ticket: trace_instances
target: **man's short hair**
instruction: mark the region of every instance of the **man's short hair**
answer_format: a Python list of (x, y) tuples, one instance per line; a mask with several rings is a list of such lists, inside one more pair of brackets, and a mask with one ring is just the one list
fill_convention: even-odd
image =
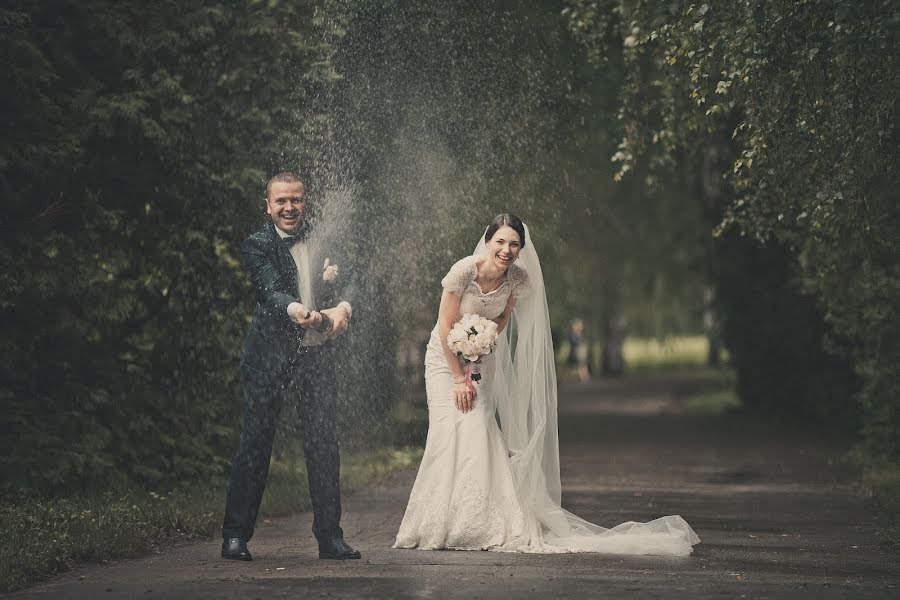
[(268, 198), (272, 184), (277, 183), (301, 183), (306, 187), (304, 180), (298, 175), (292, 172), (281, 172), (271, 177), (268, 181), (266, 187), (266, 197)]

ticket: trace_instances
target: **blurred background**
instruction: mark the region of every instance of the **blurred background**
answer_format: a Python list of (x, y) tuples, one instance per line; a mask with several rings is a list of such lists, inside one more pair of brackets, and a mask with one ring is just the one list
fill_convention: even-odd
[[(136, 554), (175, 536), (215, 534), (243, 405), (237, 363), (254, 300), (240, 264), (240, 242), (264, 222), (264, 185), (270, 174), (302, 169), (324, 224), (341, 228), (361, 289), (341, 379), (345, 487), (360, 486), (395, 468), (416, 467), (426, 427), (423, 375), (424, 346), (436, 318), (441, 278), (457, 259), (472, 252), (488, 221), (499, 212), (513, 212), (527, 222), (542, 261), (563, 387), (644, 379), (689, 380), (688, 410), (722, 411), (850, 436), (861, 482), (896, 509), (900, 492), (900, 403), (898, 399), (898, 188), (896, 111), (898, 7), (891, 2), (697, 3), (608, 0), (415, 2), (334, 0), (154, 3), (100, 0), (29, 2), (13, 0), (0, 7), (3, 130), (0, 136), (0, 400), (0, 522), (9, 535), (0, 553), (5, 590), (82, 559)], [(286, 407), (263, 511), (276, 514), (304, 508), (305, 479), (296, 415)]]

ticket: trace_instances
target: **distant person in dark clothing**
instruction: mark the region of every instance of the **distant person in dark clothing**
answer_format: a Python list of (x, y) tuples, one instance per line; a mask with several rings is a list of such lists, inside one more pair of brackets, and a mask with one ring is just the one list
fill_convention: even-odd
[(581, 382), (586, 382), (591, 378), (587, 366), (587, 347), (583, 340), (584, 324), (581, 319), (574, 319), (567, 334), (567, 338), (569, 346), (569, 352), (566, 363), (569, 370), (574, 371)]

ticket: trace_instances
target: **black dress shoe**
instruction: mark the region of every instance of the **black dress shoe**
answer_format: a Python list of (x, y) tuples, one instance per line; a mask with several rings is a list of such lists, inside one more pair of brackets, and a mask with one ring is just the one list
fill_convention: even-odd
[(341, 538), (333, 538), (335, 539), (324, 540), (319, 542), (319, 559), (326, 559), (343, 560), (354, 559), (359, 559), (361, 556), (360, 552), (351, 547)]
[(221, 556), (226, 559), (233, 560), (251, 561), (252, 557), (247, 547), (247, 542), (239, 538), (231, 538), (223, 541)]

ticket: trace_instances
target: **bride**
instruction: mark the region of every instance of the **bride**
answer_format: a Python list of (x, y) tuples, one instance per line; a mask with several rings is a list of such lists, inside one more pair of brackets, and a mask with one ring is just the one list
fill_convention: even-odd
[[(597, 552), (623, 554), (687, 555), (700, 540), (681, 516), (666, 516), (646, 523), (626, 522), (609, 529), (586, 521), (561, 508), (557, 424), (556, 379), (548, 309), (541, 268), (527, 228), (515, 214), (500, 214), (492, 221), (473, 255), (456, 262), (441, 282), (444, 289), (437, 322), (427, 347), (425, 365), (429, 426), (424, 456), (393, 548), (480, 550), (544, 553), (571, 552)], [(457, 319), (468, 312), (496, 321), (502, 334), (494, 352), (482, 359), (481, 384), (467, 384), (462, 361), (448, 348), (447, 337)]]

